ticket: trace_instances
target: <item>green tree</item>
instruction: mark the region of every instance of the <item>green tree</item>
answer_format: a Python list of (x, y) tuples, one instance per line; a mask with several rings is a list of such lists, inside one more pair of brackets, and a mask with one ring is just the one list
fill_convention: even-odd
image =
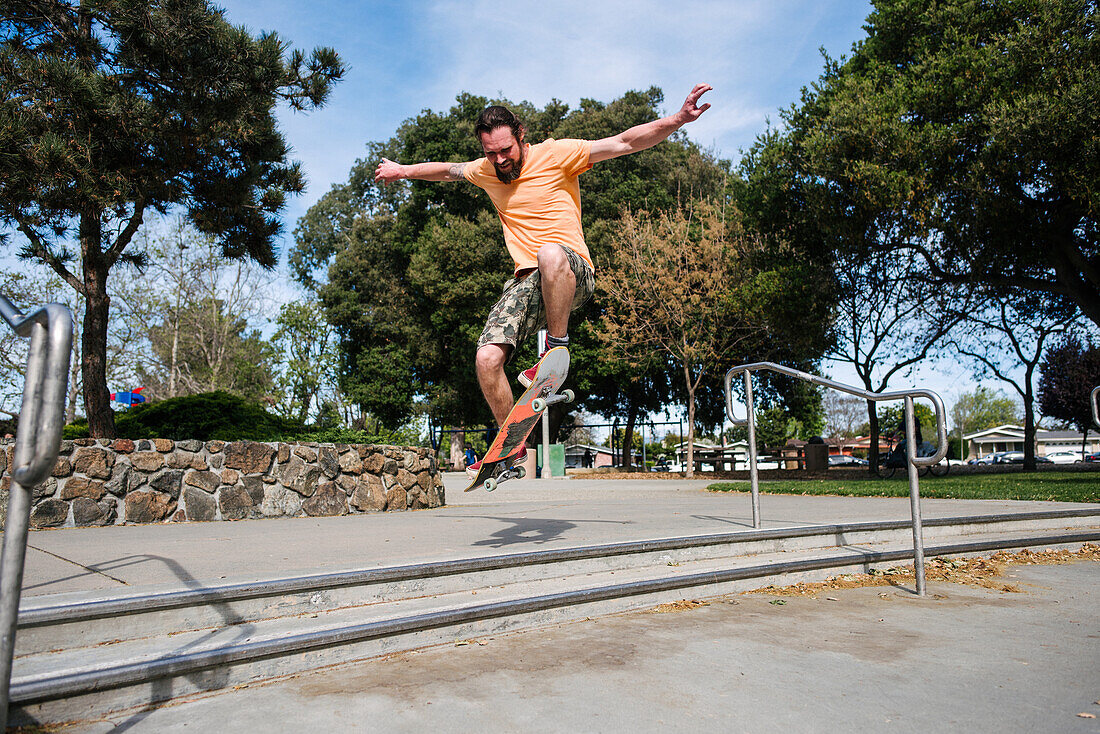
[(1067, 422), (1082, 432), (1082, 453), (1084, 453), (1089, 430), (1094, 429), (1091, 400), (1091, 391), (1100, 384), (1100, 347), (1083, 341), (1075, 335), (1070, 335), (1047, 349), (1039, 366), (1041, 371), (1037, 391), (1040, 408), (1044, 415)]
[(966, 434), (1019, 422), (1018, 405), (1012, 398), (1002, 392), (980, 385), (974, 391), (962, 395), (951, 409), (950, 414), (957, 437), (953, 442), (958, 448), (957, 457), (961, 460), (966, 458), (967, 446), (962, 437)]
[(0, 220), (18, 230), (25, 242), (20, 255), (45, 264), (85, 299), (81, 354), (85, 402), (92, 436), (115, 435), (106, 382), (109, 275), (119, 263), (141, 264), (142, 256), (126, 250), (149, 212), (179, 207), (199, 230), (217, 237), (227, 257), (250, 258), (268, 268), (275, 265), (274, 241), (286, 195), (302, 191), (304, 183), (299, 166), (288, 161), (288, 148), (272, 114), (279, 101), (301, 110), (320, 106), (345, 69), (334, 51), (317, 48), (308, 59), (272, 33), (255, 38), (245, 29), (233, 27), (208, 0), (114, 0), (86, 2), (4, 0), (0, 5), (0, 184)]
[(782, 448), (789, 439), (797, 438), (802, 429), (802, 424), (780, 405), (772, 405), (756, 412), (755, 420), (755, 434), (758, 453), (762, 455), (770, 449), (776, 450)]
[(337, 357), (334, 332), (326, 321), (320, 304), (310, 299), (283, 304), (275, 321), (277, 328), (271, 340), (279, 367), (275, 380), (276, 392), (275, 408), (283, 416), (304, 424), (312, 409), (317, 411), (318, 423), (321, 427), (334, 427), (322, 424), (321, 416), (324, 411), (327, 420), (331, 419), (334, 410), (339, 420), (339, 410), (336, 406), (334, 390), (337, 378)]
[(1100, 40), (1096, 34), (1097, 6), (1095, 0), (1006, 0), (1002, 2), (877, 0), (866, 22), (867, 37), (854, 46), (850, 59), (827, 60), (824, 73), (784, 115), (796, 174), (830, 195), (817, 206), (823, 221), (849, 250), (910, 251), (922, 260), (925, 278), (940, 285), (983, 283), (987, 288), (1068, 299), (1094, 322), (1100, 324), (1100, 247), (1097, 236), (1100, 105)]
[[(185, 304), (178, 315), (178, 321), (167, 320), (150, 328), (149, 335), (152, 350), (160, 364), (171, 363), (176, 365), (177, 395), (190, 395), (209, 392), (228, 391), (256, 402), (270, 398), (274, 382), (274, 350), (257, 329), (250, 329), (247, 321), (229, 311), (224, 300), (212, 296), (199, 301)], [(157, 375), (141, 374), (142, 381), (153, 387), (153, 394), (165, 394)]]
[(1011, 293), (995, 298), (982, 299), (988, 304), (985, 308), (967, 313), (963, 328), (954, 337), (951, 344), (959, 354), (971, 360), (977, 376), (991, 376), (1011, 386), (1021, 398), (1024, 418), (1024, 469), (1035, 469), (1035, 439), (1037, 422), (1035, 416), (1035, 384), (1037, 367), (1042, 358), (1047, 341), (1056, 336), (1074, 332), (1079, 326), (1077, 309), (1065, 299), (1053, 299), (1033, 293)]
[(1019, 407), (1016, 401), (1001, 391), (979, 385), (974, 391), (961, 395), (950, 411), (953, 425), (961, 434), (985, 430), (1003, 425), (1009, 425), (1019, 421)]
[[(830, 273), (831, 277), (804, 278), (805, 322), (822, 327), (805, 329), (805, 340), (827, 324), (829, 339), (822, 339), (822, 347), (830, 359), (852, 365), (865, 391), (885, 392), (892, 378), (946, 347), (946, 336), (960, 318), (940, 307), (943, 301), (959, 295), (959, 289), (928, 285), (921, 257), (882, 246), (895, 241), (905, 225), (905, 210), (894, 210), (894, 200), (867, 191), (857, 198), (819, 174), (809, 129), (817, 120), (818, 109), (807, 107), (784, 113), (790, 128), (783, 134), (771, 129), (762, 134), (741, 164), (742, 180), (734, 184), (748, 220), (761, 231), (798, 242), (808, 263)], [(875, 403), (864, 403), (871, 442), (869, 472), (876, 472), (880, 427)]]
[(596, 286), (606, 309), (599, 323), (598, 336), (614, 358), (631, 365), (646, 364), (657, 353), (675, 364), (687, 398), (687, 477), (692, 476), (697, 388), (708, 373), (718, 372), (736, 350), (756, 332), (766, 327), (761, 306), (778, 287), (780, 273), (760, 269), (754, 258), (762, 249), (759, 239), (741, 231), (736, 211), (706, 201), (665, 214), (655, 215), (627, 211), (623, 214), (614, 253)]
[[(877, 411), (878, 423), (882, 428), (884, 435), (894, 436), (895, 441), (904, 439), (905, 429), (904, 407), (900, 404), (882, 406)], [(932, 408), (922, 402), (914, 401), (914, 415), (916, 426), (924, 441), (932, 441), (937, 435), (935, 414)]]

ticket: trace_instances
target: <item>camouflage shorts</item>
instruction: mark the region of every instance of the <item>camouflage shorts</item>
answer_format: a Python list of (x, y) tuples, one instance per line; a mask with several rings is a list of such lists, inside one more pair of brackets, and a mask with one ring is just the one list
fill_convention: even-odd
[[(546, 325), (546, 314), (541, 292), (540, 272), (536, 269), (522, 279), (513, 278), (506, 283), (502, 296), (490, 311), (485, 328), (477, 342), (477, 348), (490, 344), (505, 344), (515, 347)], [(576, 290), (571, 310), (576, 311), (592, 296), (595, 286), (593, 269), (573, 250), (563, 247), (576, 279)]]

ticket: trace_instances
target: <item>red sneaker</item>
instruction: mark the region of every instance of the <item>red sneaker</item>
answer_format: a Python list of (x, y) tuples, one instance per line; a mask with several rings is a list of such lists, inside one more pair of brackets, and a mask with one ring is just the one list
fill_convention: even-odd
[[(469, 478), (474, 479), (480, 471), (482, 464), (482, 458), (477, 461), (465, 468), (465, 470)], [(512, 460), (512, 464), (522, 463), (527, 458), (527, 451), (526, 446), (523, 446), (517, 454), (513, 455)]]
[(538, 368), (543, 358), (548, 352), (544, 352), (539, 355), (539, 360), (533, 366), (517, 375), (517, 380), (523, 387), (527, 388), (533, 383), (537, 375)]
[(528, 369), (520, 373), (517, 377), (517, 381), (525, 388), (530, 386), (534, 381), (538, 371), (539, 362), (536, 362), (536, 364)]

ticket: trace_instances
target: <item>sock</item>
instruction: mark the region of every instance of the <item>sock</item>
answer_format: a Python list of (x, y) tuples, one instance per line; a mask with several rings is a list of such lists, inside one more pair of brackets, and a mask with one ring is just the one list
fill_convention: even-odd
[(548, 334), (547, 337), (547, 349), (557, 347), (567, 347), (569, 343), (569, 339), (568, 335), (559, 338)]

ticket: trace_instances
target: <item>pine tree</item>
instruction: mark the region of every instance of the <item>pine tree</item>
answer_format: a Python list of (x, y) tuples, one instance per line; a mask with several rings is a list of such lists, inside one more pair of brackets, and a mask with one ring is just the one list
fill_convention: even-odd
[(288, 194), (300, 193), (305, 185), (299, 165), (288, 160), (288, 147), (276, 125), (274, 107), (284, 101), (297, 111), (320, 107), (345, 70), (334, 49), (318, 48), (307, 58), (271, 32), (255, 37), (246, 29), (231, 26), (217, 8), (204, 0), (113, 0), (70, 2), (59, 0), (0, 0), (0, 221), (19, 232), (24, 241), (20, 256), (46, 264), (86, 300), (81, 351), (85, 406), (93, 437), (113, 437), (114, 421), (104, 374), (109, 303), (106, 279), (120, 263), (141, 267), (144, 253), (126, 250), (148, 211), (181, 210), (198, 229), (217, 238), (227, 258), (249, 258), (270, 269), (277, 261), (273, 243), (281, 228), (278, 216)]

